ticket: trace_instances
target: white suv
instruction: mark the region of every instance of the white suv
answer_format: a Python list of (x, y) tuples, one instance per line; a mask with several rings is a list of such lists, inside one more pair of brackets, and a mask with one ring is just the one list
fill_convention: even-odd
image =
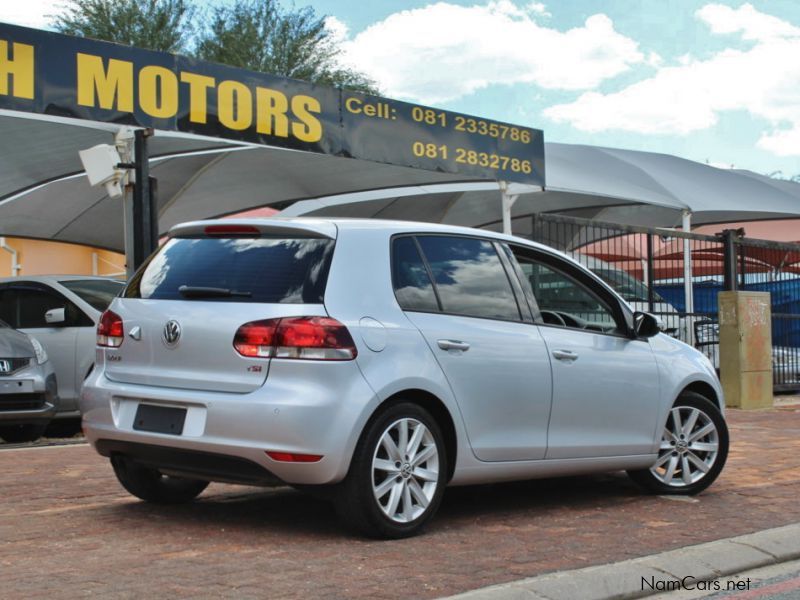
[[(347, 523), (372, 536), (399, 537), (416, 533), (436, 512), (446, 486), (626, 469), (644, 488), (661, 493), (695, 494), (711, 484), (725, 464), (728, 446), (721, 388), (705, 355), (659, 332), (654, 317), (633, 311), (609, 286), (576, 262), (544, 246), (491, 232), (437, 225), (372, 220), (258, 219), (194, 222), (172, 228), (169, 241), (147, 261), (99, 321), (96, 368), (84, 385), (81, 401), (86, 435), (100, 454), (109, 457), (120, 483), (132, 494), (151, 502), (189, 502), (212, 481), (323, 488)], [(548, 310), (539, 310), (537, 295), (548, 296)]]

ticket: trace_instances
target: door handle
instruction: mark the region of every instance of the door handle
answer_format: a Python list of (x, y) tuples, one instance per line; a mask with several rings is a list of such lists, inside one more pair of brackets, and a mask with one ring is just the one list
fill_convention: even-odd
[(466, 342), (455, 340), (441, 339), (437, 341), (439, 347), (444, 350), (457, 350), (466, 351), (470, 349), (470, 344)]
[(567, 362), (572, 362), (578, 359), (578, 354), (571, 351), (565, 350), (554, 350), (552, 353), (553, 357), (559, 360)]

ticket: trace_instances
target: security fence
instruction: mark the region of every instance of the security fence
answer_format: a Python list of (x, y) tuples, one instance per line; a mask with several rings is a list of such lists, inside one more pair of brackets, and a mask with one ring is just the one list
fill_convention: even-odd
[(725, 230), (713, 236), (675, 230), (623, 225), (557, 215), (539, 214), (524, 219), (531, 219), (530, 234), (525, 236), (565, 252), (589, 268), (620, 293), (634, 309), (652, 313), (661, 318), (665, 332), (698, 348), (719, 368), (719, 334), (717, 316), (717, 293), (723, 290), (743, 290), (766, 291), (771, 293), (774, 385), (777, 390), (800, 389), (800, 245), (745, 238), (743, 230)]

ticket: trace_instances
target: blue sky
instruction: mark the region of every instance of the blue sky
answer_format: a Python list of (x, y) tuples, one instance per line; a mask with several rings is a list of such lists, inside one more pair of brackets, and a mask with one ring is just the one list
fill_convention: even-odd
[[(764, 173), (800, 174), (800, 3), (796, 0), (753, 0), (749, 2), (677, 0), (562, 0), (558, 1), (502, 0), (449, 0), (445, 2), (385, 0), (354, 1), (296, 0), (296, 6), (312, 5), (317, 12), (333, 18), (328, 22), (342, 41), (347, 62), (373, 76), (388, 96), (544, 129), (547, 141), (594, 144), (669, 153), (719, 166), (734, 166)], [(29, 0), (24, 6), (0, 8), (0, 20), (43, 26), (42, 14), (53, 12), (51, 1)]]

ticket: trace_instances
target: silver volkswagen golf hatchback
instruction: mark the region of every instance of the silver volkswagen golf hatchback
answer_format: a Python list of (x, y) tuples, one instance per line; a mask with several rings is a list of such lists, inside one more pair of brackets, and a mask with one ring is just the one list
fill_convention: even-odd
[(415, 534), (434, 516), (447, 486), (624, 470), (644, 489), (662, 494), (694, 494), (708, 487), (721, 472), (729, 449), (722, 393), (713, 367), (702, 353), (659, 332), (653, 316), (635, 312), (602, 281), (578, 263), (545, 246), (486, 231), (420, 223), (346, 219), (205, 220), (173, 227), (167, 242), (143, 265), (101, 318), (97, 330), (96, 368), (83, 386), (81, 405), (86, 435), (99, 453), (109, 458), (118, 480), (130, 493), (149, 502), (190, 502), (212, 481), (265, 485), (287, 484), (331, 497), (345, 523), (370, 536), (399, 537)]

